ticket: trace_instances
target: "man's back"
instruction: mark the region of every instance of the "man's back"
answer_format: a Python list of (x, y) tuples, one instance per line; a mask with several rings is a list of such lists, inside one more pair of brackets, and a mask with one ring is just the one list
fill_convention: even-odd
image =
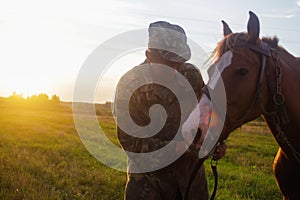
[[(120, 143), (128, 156), (128, 176), (125, 193), (125, 199), (133, 200), (138, 199), (163, 199), (170, 200), (179, 199), (183, 196), (190, 176), (198, 160), (198, 154), (194, 152), (188, 151), (183, 138), (181, 132), (181, 124), (185, 121), (192, 110), (197, 103), (197, 99), (201, 94), (201, 90), (204, 84), (199, 70), (191, 64), (185, 63), (191, 57), (189, 48), (184, 30), (180, 26), (160, 21), (150, 24), (149, 29), (149, 39), (148, 48), (145, 53), (147, 58), (145, 62), (126, 73), (120, 80), (117, 89), (115, 103), (116, 107), (118, 131), (118, 136)], [(192, 198), (203, 200), (207, 200), (208, 196), (207, 185), (204, 169), (202, 166), (197, 175), (190, 191)], [(184, 102), (184, 106), (180, 105)], [(130, 123), (134, 123), (131, 127)]]
[[(118, 128), (118, 136), (121, 144), (124, 149), (131, 152), (136, 152), (143, 153), (158, 150), (173, 140), (179, 128), (180, 121), (185, 121), (193, 108), (193, 104), (188, 108), (184, 108), (185, 113), (181, 113), (180, 102), (185, 100), (183, 99), (178, 100), (175, 94), (170, 89), (155, 83), (144, 85), (138, 88), (132, 95), (129, 102), (129, 113), (135, 123), (140, 126), (145, 126), (150, 123), (151, 120), (149, 114), (150, 107), (156, 104), (160, 104), (165, 110), (167, 115), (167, 119), (164, 126), (155, 136), (148, 138), (140, 138), (131, 136)], [(134, 68), (122, 77), (117, 88), (117, 96), (118, 100), (122, 100), (122, 96), (128, 96), (124, 94), (128, 85), (123, 84), (123, 79), (130, 79), (134, 82), (142, 81), (146, 79), (151, 80), (153, 78), (147, 68), (152, 66), (147, 61), (142, 64)], [(197, 98), (201, 96), (201, 89), (204, 84), (199, 70), (193, 65), (185, 62), (176, 72), (174, 69), (174, 73), (181, 73), (186, 78), (193, 88)], [(137, 69), (142, 67), (145, 73), (136, 74), (133, 72)], [(183, 85), (179, 85), (180, 89), (183, 93), (190, 88)], [(171, 79), (168, 81), (176, 81), (176, 79), (172, 78), (170, 74), (170, 77), (164, 77)], [(163, 116), (156, 115), (156, 120), (160, 120)], [(179, 140), (183, 138), (175, 138)], [(187, 95), (186, 98), (190, 98)]]

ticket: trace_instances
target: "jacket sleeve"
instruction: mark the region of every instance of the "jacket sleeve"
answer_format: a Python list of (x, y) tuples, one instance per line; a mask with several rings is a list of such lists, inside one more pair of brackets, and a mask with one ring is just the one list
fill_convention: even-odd
[[(147, 94), (142, 89), (146, 90), (144, 86), (136, 90), (130, 95), (128, 89), (131, 83), (127, 84), (123, 84), (124, 77), (122, 77), (118, 84), (116, 93), (115, 98), (115, 105), (121, 105), (125, 103), (129, 103), (128, 107), (129, 109), (129, 116), (122, 112), (117, 114), (116, 119), (117, 117), (117, 131), (118, 139), (123, 149), (130, 152), (140, 153), (149, 152), (156, 150), (167, 144), (168, 142), (161, 141), (159, 137), (151, 137), (145, 138), (135, 137), (131, 135), (137, 135), (141, 134), (135, 130), (129, 133), (125, 132), (119, 125), (120, 120), (129, 126), (131, 122), (141, 127), (144, 127), (149, 124), (151, 120), (149, 114), (149, 109), (152, 105), (148, 104)], [(129, 101), (122, 98), (125, 96), (130, 96)], [(132, 81), (136, 81), (138, 79), (132, 78)], [(119, 112), (117, 111), (115, 106), (115, 113)], [(147, 131), (146, 128), (141, 131)]]
[[(205, 84), (203, 80), (202, 76), (198, 68), (195, 66), (189, 63), (186, 63), (184, 68), (183, 75), (184, 75), (191, 85), (195, 93), (198, 100), (199, 101), (201, 97), (202, 93), (202, 89)], [(196, 135), (194, 139), (193, 144), (190, 145), (189, 149), (192, 150), (196, 150), (196, 152), (200, 149), (197, 149), (195, 145), (201, 135), (201, 131), (202, 130), (198, 129)], [(192, 112), (192, 111), (193, 110), (189, 111)]]
[(195, 93), (199, 101), (202, 93), (201, 90), (205, 84), (204, 83), (202, 76), (198, 68), (195, 66), (189, 63), (186, 63), (184, 69), (183, 74), (189, 82), (194, 90)]

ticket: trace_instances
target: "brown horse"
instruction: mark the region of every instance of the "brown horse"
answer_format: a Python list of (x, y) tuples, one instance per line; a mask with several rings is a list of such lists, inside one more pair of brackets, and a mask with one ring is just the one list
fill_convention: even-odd
[[(232, 33), (228, 25), (223, 21), (224, 33), (224, 38), (218, 45), (213, 53), (215, 70), (209, 70), (214, 72), (204, 90), (205, 95), (202, 96), (199, 105), (200, 113), (202, 105), (207, 106), (207, 102), (209, 98), (209, 93), (215, 90), (215, 81), (223, 81), (223, 85), (226, 93), (227, 111), (223, 116), (224, 122), (224, 126), (220, 134), (219, 142), (225, 140), (233, 130), (248, 122), (253, 120), (262, 114), (280, 147), (275, 159), (273, 167), (276, 179), (279, 187), (285, 199), (300, 200), (300, 105), (299, 101), (300, 97), (300, 58), (295, 57), (279, 46), (277, 38), (259, 38), (260, 27), (258, 18), (254, 13), (250, 12), (250, 16), (246, 33)], [(200, 117), (199, 129), (206, 130), (208, 126), (207, 122), (202, 122)], [(201, 115), (211, 115), (211, 113), (203, 113), (202, 111)], [(218, 113), (219, 116), (223, 115)]]

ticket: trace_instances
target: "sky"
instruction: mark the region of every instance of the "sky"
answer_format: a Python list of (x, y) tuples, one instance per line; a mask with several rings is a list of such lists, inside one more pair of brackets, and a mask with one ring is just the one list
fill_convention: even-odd
[[(225, 20), (231, 27), (234, 32), (245, 31), (249, 10), (254, 11), (258, 15), (261, 25), (261, 36), (278, 36), (280, 44), (295, 56), (300, 56), (300, 0), (277, 0), (269, 1), (253, 0), (249, 1), (229, 0), (212, 0), (208, 1), (192, 0), (181, 1), (161, 0), (142, 1), (138, 0), (97, 0), (75, 1), (55, 0), (47, 1), (29, 0), (25, 1), (17, 0), (4, 1), (0, 0), (0, 96), (6, 97), (15, 92), (26, 97), (34, 94), (45, 93), (49, 95), (57, 94), (64, 101), (72, 101), (75, 82), (81, 68), (91, 53), (102, 44), (114, 37), (127, 32), (139, 29), (146, 29), (151, 22), (162, 20), (181, 25), (185, 30), (189, 39), (197, 43), (208, 55), (222, 38), (222, 31), (221, 20)], [(143, 61), (144, 57), (144, 49), (140, 49), (121, 56), (117, 59), (112, 61), (111, 66), (98, 82), (99, 88), (95, 95), (95, 102), (111, 101), (118, 78), (129, 69)]]

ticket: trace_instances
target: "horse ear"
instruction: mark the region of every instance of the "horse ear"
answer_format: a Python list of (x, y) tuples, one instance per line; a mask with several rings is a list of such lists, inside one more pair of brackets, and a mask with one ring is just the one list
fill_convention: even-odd
[(221, 23), (222, 21), (223, 27), (223, 32), (224, 36), (226, 36), (232, 33), (232, 31), (229, 26), (226, 22), (222, 20)]
[(259, 38), (260, 28), (259, 20), (257, 16), (251, 11), (249, 11), (250, 18), (249, 19), (247, 27), (248, 34), (248, 38), (247, 40), (252, 43), (256, 43), (257, 39)]

